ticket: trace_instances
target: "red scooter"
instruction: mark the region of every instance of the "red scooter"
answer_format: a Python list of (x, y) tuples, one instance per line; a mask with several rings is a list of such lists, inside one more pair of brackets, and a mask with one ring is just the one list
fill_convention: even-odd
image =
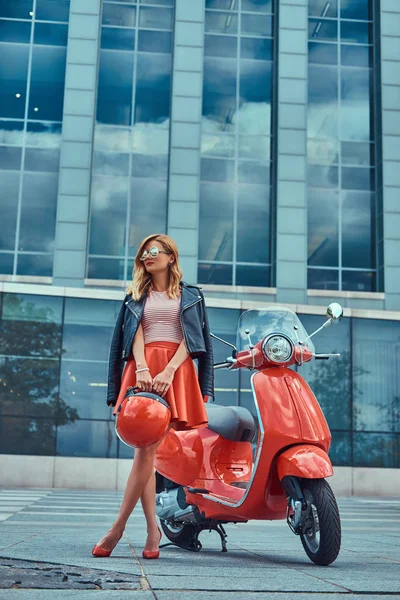
[(338, 354), (316, 354), (311, 338), (320, 330), (342, 318), (343, 310), (338, 303), (328, 306), (327, 321), (316, 332), (308, 335), (297, 315), (288, 308), (276, 306), (244, 312), (239, 319), (236, 347), (217, 337), (212, 337), (234, 348), (232, 354), (225, 362), (214, 365), (215, 369), (248, 369), (252, 371), (251, 383), (254, 405), (253, 413), (244, 407), (207, 404), (208, 427), (187, 432), (170, 430), (162, 442), (156, 455), (157, 483), (157, 514), (166, 537), (176, 546), (196, 552), (202, 548), (198, 535), (205, 529), (219, 532), (223, 551), (227, 551), (224, 524), (246, 522), (251, 519), (262, 520), (286, 520), (293, 533), (299, 535), (306, 553), (313, 562), (319, 565), (329, 565), (338, 557), (341, 541), (340, 515), (334, 495), (325, 478), (334, 474), (328, 452), (331, 440), (330, 430), (315, 396), (304, 379), (289, 366), (299, 366), (314, 359), (327, 359)]

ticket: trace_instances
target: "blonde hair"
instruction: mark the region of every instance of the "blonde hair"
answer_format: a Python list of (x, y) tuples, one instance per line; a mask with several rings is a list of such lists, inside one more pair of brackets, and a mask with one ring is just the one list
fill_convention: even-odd
[(180, 282), (182, 278), (182, 271), (179, 264), (178, 251), (177, 245), (169, 236), (162, 234), (154, 234), (147, 237), (140, 243), (134, 262), (134, 266), (132, 274), (132, 280), (126, 290), (127, 293), (131, 295), (134, 300), (139, 300), (144, 293), (148, 293), (152, 288), (152, 275), (146, 271), (144, 264), (140, 259), (144, 251), (146, 244), (151, 241), (158, 241), (166, 252), (170, 253), (174, 258), (174, 262), (170, 265), (169, 276), (169, 281), (167, 293), (170, 298), (178, 298), (180, 295)]

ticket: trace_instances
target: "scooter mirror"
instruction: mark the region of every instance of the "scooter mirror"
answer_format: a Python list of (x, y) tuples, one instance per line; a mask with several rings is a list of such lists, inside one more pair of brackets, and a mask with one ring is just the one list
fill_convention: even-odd
[(343, 310), (342, 306), (338, 303), (332, 303), (328, 306), (326, 314), (327, 318), (329, 318), (331, 322), (336, 322), (340, 321), (343, 317)]

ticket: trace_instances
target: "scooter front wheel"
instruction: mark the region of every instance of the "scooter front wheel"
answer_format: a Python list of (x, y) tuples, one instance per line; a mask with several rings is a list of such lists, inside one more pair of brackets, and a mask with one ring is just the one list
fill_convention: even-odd
[(318, 479), (314, 480), (303, 480), (301, 485), (304, 497), (310, 507), (310, 511), (303, 524), (303, 530), (300, 535), (303, 547), (311, 561), (318, 565), (328, 565), (334, 562), (339, 554), (341, 542), (341, 525), (339, 512), (335, 497), (331, 488), (327, 482), (323, 479)]

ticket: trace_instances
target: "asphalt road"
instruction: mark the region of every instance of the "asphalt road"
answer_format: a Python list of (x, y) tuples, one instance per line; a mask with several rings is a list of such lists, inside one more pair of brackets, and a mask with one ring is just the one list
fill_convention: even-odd
[(69, 599), (90, 600), (94, 598), (141, 600), (225, 600), (278, 599), (305, 600), (320, 599), (333, 600), (347, 598), (361, 599), (400, 598), (400, 499), (338, 498), (342, 522), (342, 549), (337, 561), (329, 567), (317, 567), (309, 561), (298, 538), (294, 536), (284, 522), (250, 522), (246, 524), (226, 526), (228, 537), (228, 554), (221, 553), (219, 537), (215, 532), (203, 532), (200, 537), (204, 549), (197, 555), (174, 547), (162, 548), (160, 560), (146, 561), (141, 557), (145, 536), (145, 524), (140, 507), (131, 516), (125, 535), (109, 559), (96, 559), (91, 556), (91, 547), (105, 532), (115, 517), (121, 498), (121, 493), (65, 490), (18, 490), (0, 489), (0, 599), (38, 600)]

